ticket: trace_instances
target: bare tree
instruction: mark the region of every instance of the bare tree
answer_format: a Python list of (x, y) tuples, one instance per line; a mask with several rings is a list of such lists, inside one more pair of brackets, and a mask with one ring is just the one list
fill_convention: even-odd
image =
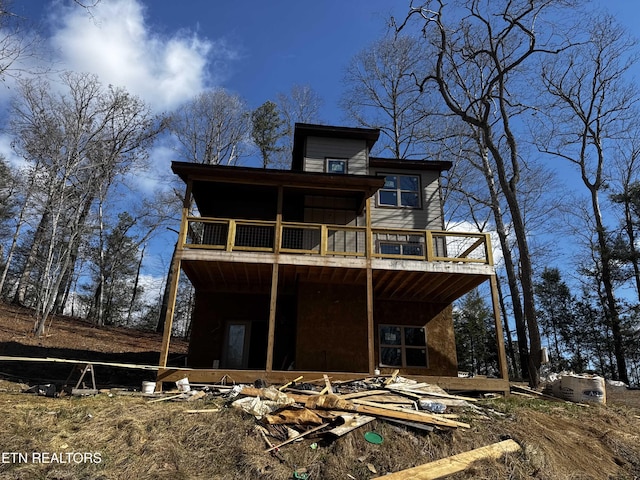
[(434, 113), (423, 103), (428, 96), (421, 92), (414, 79), (424, 74), (426, 54), (425, 48), (418, 39), (412, 36), (399, 35), (383, 38), (360, 52), (351, 60), (345, 72), (344, 81), (346, 88), (340, 103), (347, 116), (361, 126), (380, 129), (382, 136), (379, 143), (383, 151), (388, 151), (394, 158), (425, 158), (424, 140), (427, 135), (429, 125), (425, 120)]
[(588, 192), (594, 226), (596, 261), (603, 290), (608, 319), (611, 325), (618, 377), (624, 382), (628, 382), (623, 336), (618, 301), (615, 294), (613, 262), (609, 233), (603, 218), (600, 194), (607, 186), (608, 174), (614, 141), (630, 137), (631, 127), (637, 120), (637, 111), (633, 108), (639, 98), (635, 87), (624, 79), (635, 59), (631, 53), (636, 44), (609, 15), (599, 17), (588, 26), (589, 37), (588, 41), (543, 66), (542, 76), (546, 89), (553, 102), (546, 110), (549, 115), (540, 129), (547, 127), (539, 138), (540, 150), (567, 161), (579, 170), (581, 180)]
[(322, 104), (322, 100), (318, 94), (308, 85), (296, 85), (291, 86), (289, 93), (279, 93), (277, 96), (277, 105), (287, 128), (284, 140), (285, 146), (275, 163), (278, 168), (286, 169), (289, 168), (292, 160), (293, 144), (293, 138), (295, 123), (316, 123), (320, 122), (319, 112)]
[(203, 92), (190, 101), (180, 107), (171, 115), (170, 130), (178, 141), (179, 147), (178, 154), (182, 161), (206, 164), (218, 164), (233, 165), (237, 163), (246, 152), (250, 139), (250, 118), (248, 110), (243, 99), (237, 95), (232, 94), (223, 89), (217, 89)]
[(15, 136), (15, 149), (29, 162), (36, 166), (34, 188), (40, 188), (32, 198), (39, 201), (30, 207), (38, 211), (39, 221), (22, 271), (17, 300), (25, 300), (21, 295), (29, 281), (34, 287), (37, 316), (34, 332), (39, 335), (43, 333), (45, 324), (68, 272), (73, 266), (81, 240), (88, 231), (87, 221), (100, 192), (105, 192), (112, 187), (116, 178), (126, 173), (131, 166), (146, 160), (148, 148), (160, 128), (151, 116), (146, 105), (122, 89), (112, 87), (104, 88), (94, 75), (66, 73), (61, 76), (63, 92), (59, 94), (44, 80), (30, 80), (22, 82), (21, 95), (14, 105), (11, 126)]
[(529, 339), (529, 359), (522, 364), (532, 386), (538, 386), (539, 380), (541, 341), (535, 310), (532, 263), (528, 237), (518, 189), (522, 178), (522, 168), (519, 150), (520, 139), (514, 125), (515, 119), (526, 111), (523, 78), (524, 71), (537, 55), (544, 55), (561, 51), (567, 44), (554, 44), (555, 38), (552, 33), (540, 28), (540, 18), (562, 2), (551, 0), (536, 2), (525, 0), (503, 1), (468, 0), (460, 2), (458, 10), (447, 9), (443, 0), (435, 0), (416, 7), (412, 5), (406, 18), (398, 28), (399, 32), (406, 30), (415, 18), (419, 18), (423, 35), (434, 50), (434, 63), (431, 71), (416, 80), (421, 89), (436, 88), (449, 111), (478, 131), (492, 163), (499, 188), (504, 198), (514, 232), (517, 248), (524, 319)]

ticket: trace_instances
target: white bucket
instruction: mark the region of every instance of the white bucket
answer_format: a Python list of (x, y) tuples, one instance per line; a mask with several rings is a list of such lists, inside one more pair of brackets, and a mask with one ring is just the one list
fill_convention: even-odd
[(181, 392), (188, 392), (190, 391), (190, 387), (189, 382), (187, 377), (181, 379), (176, 382), (177, 389)]
[(142, 393), (149, 394), (150, 394), (154, 393), (156, 385), (156, 382), (144, 381), (142, 383)]

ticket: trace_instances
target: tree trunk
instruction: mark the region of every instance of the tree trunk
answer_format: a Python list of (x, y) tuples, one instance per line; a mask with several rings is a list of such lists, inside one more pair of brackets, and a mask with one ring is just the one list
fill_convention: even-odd
[(178, 244), (176, 241), (173, 251), (170, 264), (168, 273), (166, 279), (165, 286), (162, 298), (162, 303), (156, 328), (156, 333), (164, 333), (165, 320), (168, 308), (170, 292), (170, 288), (173, 278), (173, 266), (175, 257), (177, 253), (177, 248)]
[(594, 185), (590, 187), (592, 205), (596, 227), (596, 232), (601, 261), (601, 279), (604, 290), (605, 296), (604, 300), (613, 338), (614, 353), (617, 366), (617, 378), (627, 384), (629, 383), (624, 348), (624, 342), (618, 308), (614, 293), (612, 276), (611, 271), (611, 257), (609, 247), (607, 242), (606, 233), (602, 220), (602, 214), (599, 206), (598, 191)]

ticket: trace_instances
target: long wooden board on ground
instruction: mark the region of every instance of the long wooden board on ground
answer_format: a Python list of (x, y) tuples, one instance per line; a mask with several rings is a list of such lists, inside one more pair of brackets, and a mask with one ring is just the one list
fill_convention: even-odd
[(442, 478), (465, 470), (470, 467), (473, 462), (486, 459), (497, 459), (507, 453), (513, 453), (520, 450), (520, 445), (513, 440), (509, 439), (504, 441), (483, 447), (425, 464), (376, 478), (387, 480), (433, 480)]
[[(159, 370), (159, 366), (129, 364), (86, 360), (62, 359), (63, 358), (45, 357), (45, 358), (29, 357), (0, 356), (0, 361), (32, 362), (66, 363), (79, 365), (96, 365), (113, 367), (124, 368), (150, 370)], [(179, 368), (175, 368), (175, 370), (183, 370)]]

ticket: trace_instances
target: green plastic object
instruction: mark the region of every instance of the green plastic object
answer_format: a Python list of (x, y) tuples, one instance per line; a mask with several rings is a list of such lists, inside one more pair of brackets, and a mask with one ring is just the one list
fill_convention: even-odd
[(383, 437), (379, 434), (375, 432), (371, 431), (367, 431), (364, 435), (365, 440), (373, 444), (382, 444), (383, 442)]

